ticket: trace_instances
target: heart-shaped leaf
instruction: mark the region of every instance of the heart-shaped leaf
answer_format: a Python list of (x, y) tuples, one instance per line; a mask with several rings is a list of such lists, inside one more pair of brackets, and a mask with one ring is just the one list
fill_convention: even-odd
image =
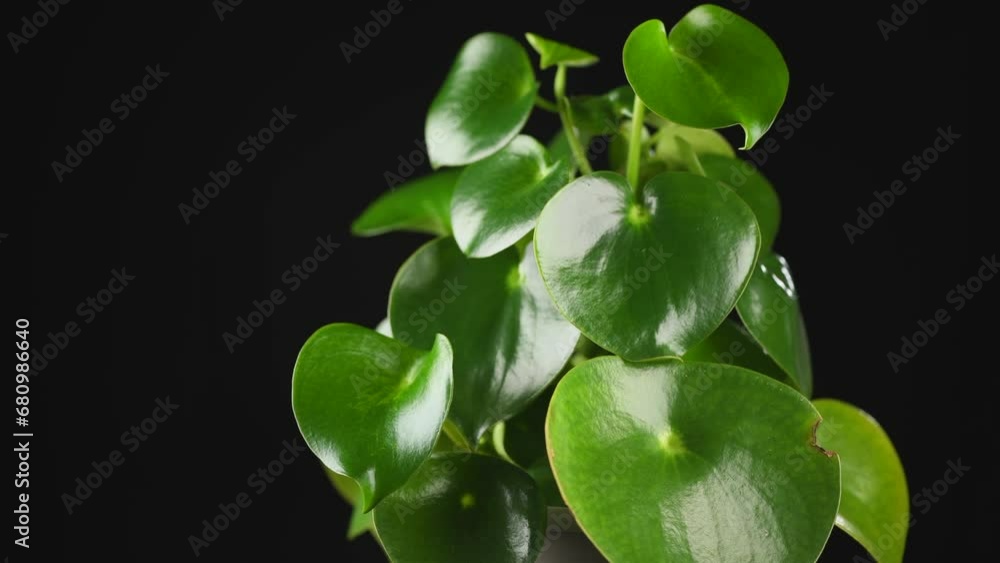
[(798, 382), (786, 373), (762, 350), (760, 346), (746, 330), (728, 318), (720, 327), (707, 338), (689, 350), (682, 358), (689, 362), (702, 362), (733, 365), (746, 368), (771, 377), (798, 389)]
[(720, 134), (714, 130), (693, 128), (673, 123), (667, 123), (661, 130), (657, 131), (658, 140), (655, 149), (656, 157), (666, 163), (671, 170), (686, 170), (686, 163), (681, 151), (679, 140), (687, 142), (699, 157), (703, 158), (707, 155), (719, 155), (734, 158), (735, 154), (729, 142)]
[(413, 349), (364, 327), (348, 324), (331, 324), (320, 329), (310, 337), (299, 353), (293, 372), (292, 406), (300, 429), (309, 447), (329, 469), (356, 480), (361, 490), (364, 511), (368, 511), (389, 493), (400, 487), (431, 453), (447, 413), (452, 394), (452, 349), (446, 337), (437, 335), (429, 352)]
[(456, 241), (464, 253), (471, 257), (488, 257), (513, 245), (533, 229), (537, 216), (553, 194), (569, 182), (572, 174), (571, 160), (553, 162), (548, 156), (545, 147), (531, 137), (520, 135), (497, 153), (466, 168), (458, 180), (451, 205), (451, 213)]
[(539, 491), (531, 477), (522, 470), (497, 458), (473, 454), (435, 454), (404, 487), (386, 499), (374, 512), (375, 526), (388, 556), (395, 563), (533, 563), (538, 554), (536, 545), (545, 532), (546, 511)]
[(819, 442), (826, 448), (836, 451), (842, 462), (842, 488), (840, 505), (836, 524), (854, 538), (882, 563), (898, 563), (903, 561), (907, 532), (910, 526), (909, 497), (906, 478), (899, 458), (887, 434), (871, 416), (854, 406), (833, 399), (820, 399), (813, 402), (825, 420), (817, 432)]
[(787, 263), (783, 257), (770, 252), (763, 252), (749, 284), (737, 304), (737, 312), (750, 333), (773, 360), (788, 374), (797, 381), (798, 387), (806, 397), (812, 396), (812, 370), (808, 339), (798, 300), (798, 294)]
[(488, 258), (471, 259), (463, 255), (452, 238), (434, 240), (421, 248), (400, 268), (390, 293), (389, 315), (395, 337), (419, 347), (430, 347), (437, 332), (447, 335), (454, 346), (455, 399), (449, 416), (470, 443), (474, 445), (492, 424), (517, 414), (552, 381), (571, 355), (579, 335), (576, 329), (561, 317), (544, 288), (530, 246), (523, 259), (513, 247)]
[(560, 191), (543, 210), (536, 228), (536, 253), (542, 275), (557, 306), (590, 340), (626, 359), (639, 360), (662, 356), (679, 356), (713, 332), (729, 314), (750, 277), (759, 244), (759, 235), (752, 211), (737, 195), (706, 178), (682, 172), (666, 172), (651, 178), (637, 202), (624, 177), (610, 172), (600, 172), (579, 178)]
[(564, 65), (568, 67), (585, 67), (593, 65), (600, 60), (597, 56), (583, 50), (531, 33), (526, 33), (525, 36), (528, 42), (540, 56), (540, 68), (545, 69), (555, 65)]
[(611, 562), (700, 561), (791, 563), (815, 562), (832, 530), (839, 498), (840, 471), (838, 458), (816, 446), (814, 431), (821, 416), (806, 399), (794, 390), (767, 377), (736, 367), (669, 360), (631, 364), (613, 357), (593, 359), (573, 369), (558, 383), (547, 418), (547, 443), (556, 479), (563, 495), (582, 529)]
[(381, 196), (366, 208), (362, 214), (351, 226), (352, 234), (359, 236), (372, 236), (394, 231), (407, 231), (422, 232), (437, 235), (447, 235), (451, 233), (450, 209), (453, 191), (461, 170), (445, 170), (408, 182)]
[(481, 33), (468, 40), (461, 49), (444, 83), (431, 104), (426, 121), (425, 134), (429, 157), (433, 167), (465, 165), (489, 156), (510, 142), (523, 127), (532, 110), (538, 87), (532, 66), (525, 49), (514, 39), (498, 33)]
[(702, 154), (699, 159), (707, 177), (720, 181), (737, 193), (753, 210), (761, 231), (762, 249), (770, 249), (778, 231), (780, 220), (780, 203), (776, 192), (770, 183), (757, 168), (748, 162), (735, 158), (712, 154)]
[(702, 5), (693, 9), (672, 28), (668, 37), (662, 20), (650, 20), (636, 27), (629, 36), (623, 50), (624, 69), (629, 82), (645, 105), (670, 121), (693, 127), (711, 129), (740, 124), (747, 135), (743, 149), (750, 149), (771, 126), (785, 98), (789, 77), (785, 62), (778, 48), (764, 32), (741, 16), (715, 5)]

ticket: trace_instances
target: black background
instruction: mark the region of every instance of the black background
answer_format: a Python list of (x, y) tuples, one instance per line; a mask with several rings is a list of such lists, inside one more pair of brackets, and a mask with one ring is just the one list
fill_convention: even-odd
[[(76, 1), (67, 5), (16, 54), (5, 45), (5, 89), (9, 95), (6, 164), (21, 174), (5, 183), (0, 258), (8, 285), (2, 323), (30, 317), (35, 347), (70, 321), (81, 322), (76, 306), (105, 287), (115, 267), (137, 278), (33, 379), (32, 556), (58, 560), (100, 557), (112, 560), (180, 561), (194, 558), (187, 539), (247, 486), (247, 476), (276, 458), (284, 441), (298, 437), (289, 401), (291, 368), (299, 347), (313, 330), (335, 320), (374, 326), (383, 316), (394, 270), (425, 237), (397, 234), (374, 239), (351, 239), (348, 223), (387, 186), (385, 177), (422, 137), (424, 113), (462, 40), (484, 29), (520, 35), (530, 30), (589, 49), (603, 58), (601, 66), (569, 73), (569, 93), (600, 92), (624, 83), (619, 51), (631, 28), (650, 17), (673, 22), (695, 3), (587, 0), (552, 31), (545, 14), (560, 3), (410, 3), (348, 64), (339, 48), (387, 2), (244, 2), (221, 21), (211, 3), (103, 3)], [(910, 534), (907, 560), (952, 560), (987, 528), (968, 525), (964, 518), (987, 504), (975, 487), (991, 471), (971, 430), (977, 411), (965, 403), (981, 373), (963, 360), (971, 315), (986, 308), (985, 297), (971, 302), (896, 374), (885, 357), (946, 303), (947, 292), (976, 272), (980, 256), (994, 253), (971, 243), (967, 162), (968, 42), (958, 3), (928, 1), (886, 42), (875, 22), (892, 14), (891, 2), (783, 3), (752, 0), (743, 14), (766, 30), (782, 49), (792, 77), (784, 111), (795, 111), (820, 84), (835, 94), (788, 140), (773, 132), (781, 147), (762, 167), (781, 195), (784, 215), (776, 247), (792, 263), (807, 320), (816, 372), (816, 396), (836, 396), (872, 412), (893, 438), (906, 468), (912, 495), (943, 477), (949, 460), (960, 460), (974, 469), (918, 519)], [(342, 541), (349, 511), (329, 486), (315, 458), (298, 458), (200, 557), (216, 561), (382, 560), (373, 540)], [(286, 107), (298, 117), (187, 226), (177, 208), (232, 158), (243, 139), (267, 124), (273, 107)], [(59, 497), (120, 445), (119, 435), (152, 414), (155, 399), (168, 397), (181, 407), (69, 517)], [(274, 289), (287, 289), (281, 274), (311, 253), (317, 237), (328, 236), (342, 246), (232, 355), (220, 337)], [(897, 178), (911, 188), (852, 245), (841, 227)], [(57, 181), (50, 164), (108, 116), (117, 126), (76, 170)], [(916, 182), (907, 181), (900, 167), (949, 126), (963, 137)], [(108, 105), (158, 64), (170, 75), (122, 122)], [(848, 561), (864, 552), (837, 529), (822, 561)], [(20, 19), (39, 10), (33, 1), (6, 2), (2, 29), (17, 32)], [(531, 120), (529, 131), (545, 139), (558, 123), (547, 114)], [(11, 562), (29, 559), (21, 548), (8, 548)], [(549, 96), (550, 70), (538, 76)]]

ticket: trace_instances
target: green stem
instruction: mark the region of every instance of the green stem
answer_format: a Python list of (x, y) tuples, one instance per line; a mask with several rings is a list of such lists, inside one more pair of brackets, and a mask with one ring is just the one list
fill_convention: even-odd
[(510, 457), (505, 448), (505, 424), (502, 420), (494, 426), (492, 436), (494, 449), (499, 457), (512, 464), (517, 465)]
[(536, 95), (535, 101), (535, 105), (540, 108), (547, 111), (554, 113), (559, 113), (559, 110), (557, 104), (544, 98), (544, 97), (540, 95)]
[(681, 155), (688, 168), (689, 172), (705, 177), (708, 177), (698, 156), (694, 149), (687, 141), (680, 137), (676, 137), (678, 148), (680, 149)]
[(644, 125), (643, 120), (644, 120), (645, 106), (637, 95), (634, 102), (631, 129), (627, 159), (627, 176), (628, 182), (632, 185), (637, 201), (642, 189), (639, 185), (639, 178), (640, 158), (642, 150), (642, 134)]
[(554, 85), (554, 93), (559, 111), (560, 119), (573, 155), (578, 167), (583, 174), (591, 174), (593, 170), (587, 158), (576, 132), (571, 106), (565, 95), (566, 81), (566, 66), (561, 64), (557, 68)]
[(443, 430), (447, 436), (451, 439), (454, 444), (467, 451), (472, 451), (472, 448), (462, 433), (454, 423), (450, 420), (446, 420), (443, 425)]

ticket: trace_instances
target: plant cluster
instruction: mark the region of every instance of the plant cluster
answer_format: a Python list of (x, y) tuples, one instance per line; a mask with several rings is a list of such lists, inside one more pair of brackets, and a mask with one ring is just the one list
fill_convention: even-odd
[[(775, 42), (751, 22), (718, 6), (704, 4), (688, 13), (669, 30), (657, 19), (640, 24), (628, 37), (621, 56), (628, 84), (601, 95), (568, 96), (567, 73), (599, 62), (594, 54), (532, 34), (526, 36), (544, 70), (554, 67), (552, 98), (542, 94), (528, 51), (513, 38), (497, 33), (478, 34), (465, 42), (426, 115), (426, 147), (434, 173), (406, 183), (372, 203), (351, 227), (361, 237), (408, 229), (435, 235), (403, 264), (391, 286), (386, 321), (374, 330), (351, 324), (331, 324), (316, 331), (303, 346), (294, 369), (292, 403), (303, 436), (354, 509), (350, 536), (372, 531), (390, 559), (401, 563), (533, 562), (547, 545), (547, 507), (566, 507), (595, 546), (612, 562), (693, 561), (813, 562), (819, 557), (835, 522), (882, 562), (901, 561), (908, 515), (906, 483), (898, 457), (883, 429), (860, 409), (836, 400), (812, 400), (812, 369), (806, 333), (789, 264), (772, 249), (781, 219), (777, 194), (765, 177), (742, 161), (717, 129), (740, 125), (747, 150), (766, 134), (784, 101), (790, 75)], [(522, 133), (534, 110), (557, 113), (563, 128), (548, 144)]]

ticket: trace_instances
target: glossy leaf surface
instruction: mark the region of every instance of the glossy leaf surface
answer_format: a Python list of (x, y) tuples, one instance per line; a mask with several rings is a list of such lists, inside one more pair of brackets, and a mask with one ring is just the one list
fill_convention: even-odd
[(715, 5), (700, 5), (684, 16), (671, 30), (668, 37), (665, 25), (659, 20), (649, 20), (634, 29), (625, 43), (623, 57), (625, 72), (632, 87), (648, 108), (673, 122), (697, 128), (713, 129), (739, 124), (745, 130), (745, 149), (752, 147), (771, 126), (785, 98), (789, 77), (785, 62), (778, 48), (764, 32), (741, 16)]
[(569, 182), (572, 172), (572, 162), (568, 160), (554, 162), (549, 158), (545, 147), (529, 136), (520, 135), (494, 155), (467, 167), (459, 178), (451, 205), (451, 212), (456, 241), (465, 254), (471, 257), (488, 257), (513, 245), (533, 229), (538, 214), (553, 194)]
[(682, 172), (668, 172), (653, 177), (645, 186), (641, 201), (637, 202), (624, 177), (610, 172), (600, 172), (577, 179), (558, 193), (543, 210), (536, 228), (536, 252), (542, 275), (559, 309), (592, 341), (626, 359), (639, 360), (662, 356), (679, 356), (713, 332), (729, 314), (747, 282), (757, 254), (759, 235), (752, 211), (737, 195), (706, 178)]
[(842, 465), (842, 494), (836, 525), (853, 537), (882, 563), (900, 563), (903, 559), (907, 533), (910, 526), (909, 493), (903, 467), (888, 435), (870, 415), (852, 405), (834, 399), (820, 399), (813, 402), (825, 420), (818, 430), (818, 439), (825, 448), (838, 452)]
[(757, 561), (797, 563), (816, 561), (832, 530), (839, 499), (840, 468), (838, 459), (815, 445), (813, 431), (821, 416), (800, 393), (765, 376), (726, 365), (720, 377), (713, 378), (713, 366), (674, 360), (629, 364), (617, 358), (597, 358), (572, 369), (557, 386), (547, 418), (547, 442), (556, 480), (578, 523), (609, 560), (623, 563), (660, 561), (681, 562), (736, 562)]
[(401, 267), (390, 293), (389, 315), (394, 336), (418, 347), (430, 347), (436, 333), (447, 334), (454, 347), (455, 399), (449, 415), (470, 443), (475, 444), (491, 424), (517, 414), (552, 381), (571, 355), (579, 335), (577, 330), (559, 315), (544, 287), (529, 245), (523, 260), (513, 247), (488, 258), (471, 259), (463, 255), (452, 238), (435, 240), (422, 247)]
[(812, 394), (812, 368), (807, 334), (799, 306), (797, 291), (786, 260), (779, 255), (769, 252), (762, 252), (748, 286), (737, 304), (737, 310), (746, 327), (768, 355), (790, 376), (797, 381), (800, 390), (808, 397)]
[(544, 532), (546, 513), (539, 491), (531, 477), (522, 470), (498, 458), (472, 454), (436, 454), (415, 475), (407, 485), (386, 499), (374, 512), (375, 525), (389, 558), (395, 563), (533, 563), (537, 554), (536, 541)]
[(523, 127), (533, 108), (538, 87), (530, 60), (522, 45), (508, 36), (496, 33), (481, 33), (468, 40), (461, 49), (444, 83), (431, 104), (426, 120), (425, 137), (431, 163), (433, 167), (465, 165), (489, 156), (509, 143)]
[(583, 50), (531, 33), (526, 33), (525, 37), (529, 43), (540, 56), (540, 68), (545, 69), (555, 65), (564, 65), (568, 67), (585, 67), (593, 65), (599, 61), (597, 56)]
[(450, 209), (453, 190), (460, 173), (460, 170), (446, 170), (407, 182), (382, 195), (366, 208), (364, 212), (354, 222), (351, 227), (352, 234), (359, 236), (372, 236), (394, 231), (408, 231), (421, 232), (437, 235), (447, 235), (451, 233)]
[(360, 485), (364, 510), (368, 511), (386, 495), (401, 486), (431, 453), (447, 413), (452, 391), (452, 348), (446, 337), (435, 336), (429, 352), (413, 349), (364, 327), (348, 324), (332, 324), (322, 328), (310, 337), (300, 352), (294, 368), (292, 402), (296, 420), (309, 447), (326, 466), (337, 473), (351, 477)]

